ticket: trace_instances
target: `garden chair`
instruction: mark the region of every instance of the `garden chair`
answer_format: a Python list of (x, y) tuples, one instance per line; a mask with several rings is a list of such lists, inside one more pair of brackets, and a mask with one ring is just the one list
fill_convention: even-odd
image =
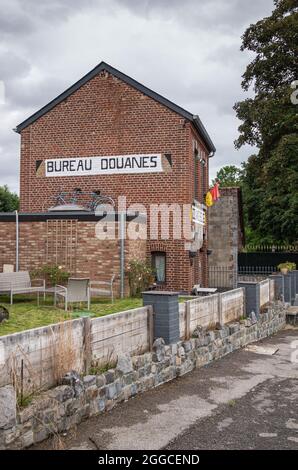
[[(13, 296), (17, 294), (30, 294), (37, 293), (37, 302), (39, 306), (39, 294), (42, 293), (45, 299), (45, 279), (35, 279), (31, 280), (30, 275), (28, 271), (20, 271), (18, 272), (8, 272), (0, 273), (0, 293), (5, 293), (10, 295), (10, 304), (13, 305)], [(33, 282), (38, 282), (41, 284), (38, 286), (33, 286)]]
[(115, 274), (111, 277), (111, 281), (103, 281), (91, 280), (90, 285), (91, 297), (107, 296), (111, 298), (112, 304), (114, 300), (113, 285), (113, 284), (115, 280), (116, 276)]
[(69, 278), (68, 281), (67, 287), (59, 285), (55, 285), (54, 300), (55, 307), (57, 302), (57, 297), (61, 297), (64, 299), (65, 307), (65, 311), (67, 311), (69, 303), (80, 302), (87, 302), (88, 306), (88, 310), (90, 310), (90, 280), (86, 278)]

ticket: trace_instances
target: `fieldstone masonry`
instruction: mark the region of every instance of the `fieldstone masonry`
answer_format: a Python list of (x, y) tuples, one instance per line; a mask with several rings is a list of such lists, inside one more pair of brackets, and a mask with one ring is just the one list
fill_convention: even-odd
[(222, 326), (218, 325), (216, 330), (207, 330), (199, 326), (189, 341), (180, 341), (167, 346), (162, 338), (155, 339), (152, 351), (132, 358), (126, 354), (119, 357), (116, 368), (99, 375), (88, 375), (84, 377), (79, 376), (75, 371), (70, 371), (63, 379), (61, 385), (39, 395), (26, 407), (16, 411), (16, 399), (14, 390), (12, 386), (7, 386), (0, 388), (0, 449), (22, 449), (45, 439), (50, 435), (66, 431), (78, 424), (83, 420), (109, 410), (118, 404), (138, 394), (167, 382), (185, 374), (197, 367), (203, 366), (225, 355), (250, 343), (271, 335), (284, 327), (285, 323), (286, 306), (279, 302), (269, 307), (265, 313), (261, 313), (258, 321), (254, 315), (250, 318)]

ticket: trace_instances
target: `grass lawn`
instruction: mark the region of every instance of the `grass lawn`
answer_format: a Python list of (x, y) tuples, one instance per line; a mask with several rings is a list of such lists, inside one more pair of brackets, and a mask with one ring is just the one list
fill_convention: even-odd
[[(71, 311), (66, 312), (61, 308), (55, 308), (53, 305), (53, 297), (47, 297), (45, 303), (42, 297), (40, 299), (40, 307), (37, 306), (36, 295), (34, 298), (29, 296), (15, 296), (13, 305), (8, 304), (9, 300), (7, 296), (3, 295), (0, 298), (0, 304), (9, 310), (9, 319), (0, 324), (0, 336), (18, 332), (59, 322), (79, 317), (82, 312), (87, 312), (87, 308), (86, 303), (77, 306)], [(92, 299), (90, 314), (91, 312), (91, 316), (98, 317), (117, 312), (136, 308), (142, 306), (142, 298), (134, 298), (116, 299), (113, 304), (109, 299)]]

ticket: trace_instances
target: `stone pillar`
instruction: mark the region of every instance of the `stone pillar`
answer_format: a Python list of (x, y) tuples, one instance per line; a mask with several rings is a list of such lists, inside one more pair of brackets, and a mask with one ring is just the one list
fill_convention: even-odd
[(244, 281), (242, 282), (238, 282), (238, 287), (244, 287), (245, 289), (245, 294), (246, 312), (246, 316), (249, 316), (253, 311), (256, 315), (257, 319), (259, 318), (260, 312), (260, 287), (259, 283), (255, 282), (248, 282)]
[(159, 338), (163, 338), (166, 344), (177, 343), (180, 339), (178, 293), (165, 291), (147, 291), (143, 293), (143, 306), (152, 305), (154, 313), (154, 339)]

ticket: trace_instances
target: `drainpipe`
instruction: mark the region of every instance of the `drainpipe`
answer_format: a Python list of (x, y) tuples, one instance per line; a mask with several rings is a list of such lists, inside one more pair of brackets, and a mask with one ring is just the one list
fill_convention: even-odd
[(120, 294), (121, 298), (124, 298), (125, 288), (125, 232), (126, 220), (126, 216), (125, 212), (120, 212), (119, 215), (120, 225), (119, 230), (120, 228)]
[(16, 272), (20, 271), (19, 270), (19, 215), (17, 210), (15, 211), (16, 221)]

